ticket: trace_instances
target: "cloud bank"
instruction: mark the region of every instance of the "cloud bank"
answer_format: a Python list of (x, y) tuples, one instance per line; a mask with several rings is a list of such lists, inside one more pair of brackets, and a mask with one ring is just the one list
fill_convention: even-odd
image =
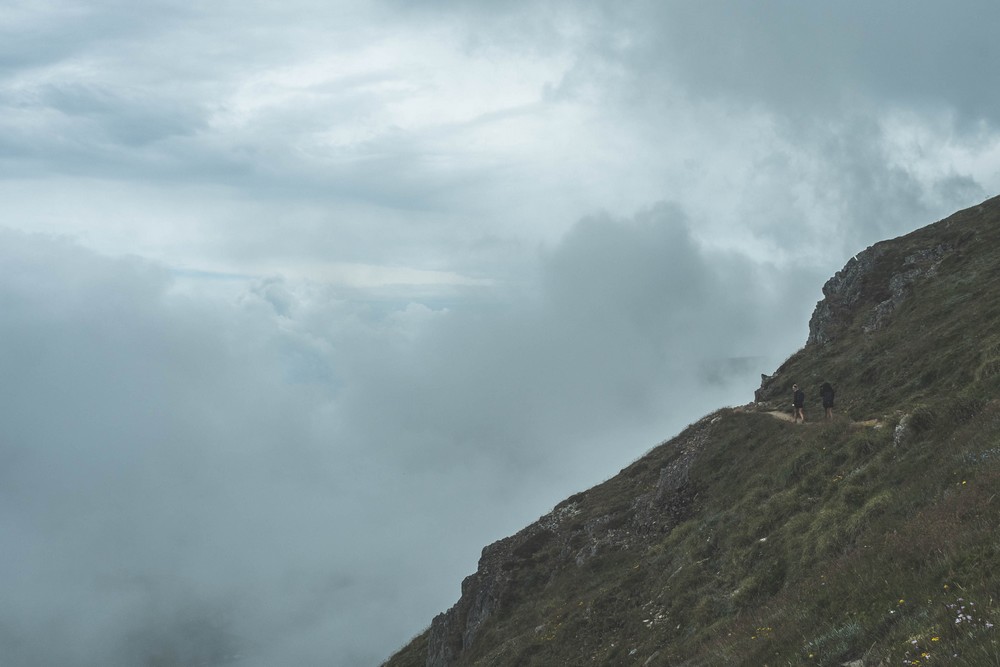
[(277, 278), (255, 282), (231, 299), (196, 297), (181, 289), (166, 268), (138, 259), (107, 259), (63, 240), (4, 231), (1, 264), (3, 415), (3, 601), (0, 626), (16, 664), (251, 664), (371, 664), (427, 620), (428, 611), (451, 603), (456, 564), (468, 564), (480, 546), (527, 521), (587, 480), (595, 483), (687, 421), (726, 399), (744, 400), (747, 381), (803, 334), (782, 303), (802, 294), (777, 284), (767, 265), (698, 248), (679, 210), (660, 205), (626, 221), (601, 216), (581, 221), (561, 243), (539, 254), (532, 289), (501, 295), (475, 312), (386, 303), (377, 308), (320, 285), (296, 288)]

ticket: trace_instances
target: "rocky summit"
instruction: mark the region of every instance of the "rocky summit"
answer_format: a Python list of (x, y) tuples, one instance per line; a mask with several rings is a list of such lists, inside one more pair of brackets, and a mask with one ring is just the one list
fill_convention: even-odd
[[(1000, 665), (1000, 409), (1000, 198), (994, 198), (905, 236), (876, 244), (855, 256), (824, 287), (805, 346), (764, 379), (752, 403), (704, 417), (600, 485), (570, 497), (522, 531), (485, 548), (477, 571), (463, 582), (460, 600), (387, 662), (386, 666), (517, 665), (763, 666)], [(806, 390), (805, 424), (790, 421), (791, 384)], [(837, 390), (833, 418), (826, 420), (818, 390), (827, 381)]]

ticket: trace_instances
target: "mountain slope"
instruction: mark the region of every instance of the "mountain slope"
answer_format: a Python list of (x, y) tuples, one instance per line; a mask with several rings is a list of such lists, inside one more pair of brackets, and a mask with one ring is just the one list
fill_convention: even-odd
[[(385, 665), (795, 665), (1000, 665), (1000, 536), (1000, 198), (995, 198), (908, 235), (869, 247), (831, 278), (811, 320), (808, 344), (762, 382), (754, 404), (708, 415), (600, 485), (572, 497), (517, 534), (485, 548), (477, 572), (463, 581), (461, 599)], [(807, 389), (806, 425), (775, 419), (770, 412), (787, 411), (793, 381)], [(837, 418), (823, 422), (817, 387), (828, 379), (838, 390)]]

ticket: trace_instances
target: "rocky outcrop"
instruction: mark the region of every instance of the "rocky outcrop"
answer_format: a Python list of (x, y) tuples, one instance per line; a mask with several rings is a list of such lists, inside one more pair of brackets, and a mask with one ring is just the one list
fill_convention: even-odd
[(871, 333), (883, 328), (892, 314), (909, 295), (917, 282), (934, 276), (941, 262), (954, 248), (949, 244), (939, 244), (909, 253), (900, 260), (897, 254), (891, 253), (887, 242), (882, 242), (866, 249), (854, 257), (823, 286), (824, 299), (818, 302), (810, 320), (807, 345), (825, 345), (847, 333), (853, 324), (858, 321), (859, 310), (862, 314), (860, 328), (865, 333)]
[(849, 260), (847, 264), (824, 284), (822, 289), (824, 297), (816, 306), (809, 323), (809, 334), (806, 344), (825, 344), (831, 342), (844, 327), (851, 321), (854, 309), (866, 293), (877, 263), (885, 252), (883, 245), (879, 244), (868, 248)]
[[(488, 546), (483, 550), (476, 573), (463, 580), (461, 598), (452, 608), (434, 618), (428, 636), (427, 667), (448, 667), (457, 663), (473, 645), (486, 623), (530, 589), (538, 590), (566, 567), (580, 568), (605, 551), (627, 550), (642, 543), (648, 534), (667, 532), (690, 516), (696, 496), (689, 479), (689, 471), (709, 440), (711, 426), (720, 419), (718, 414), (706, 417), (669, 442), (661, 444), (646, 460), (655, 460), (657, 450), (663, 462), (649, 491), (635, 495), (628, 504), (594, 512), (595, 500), (589, 495), (600, 493), (600, 487), (573, 496), (518, 533)], [(649, 473), (641, 460), (621, 473), (627, 477)]]
[(913, 285), (920, 280), (933, 277), (937, 273), (937, 269), (943, 257), (953, 249), (950, 245), (942, 244), (931, 248), (919, 251), (905, 257), (902, 269), (890, 277), (888, 287), (890, 293), (888, 298), (878, 303), (870, 312), (862, 328), (866, 334), (883, 328), (889, 316), (906, 298), (910, 293)]
[[(498, 607), (507, 582), (503, 569), (495, 567), (496, 562), (504, 560), (486, 553), (491, 549), (498, 549), (495, 545), (485, 550), (478, 571), (464, 580), (462, 584), (462, 594), (458, 602), (450, 609), (434, 618), (429, 633), (427, 666), (432, 667), (443, 667), (453, 664), (462, 651), (471, 645), (482, 625)], [(515, 538), (508, 538), (508, 543)]]
[(573, 503), (564, 504), (513, 536), (501, 540), (484, 548), (479, 563), (477, 572), (463, 580), (461, 598), (452, 608), (433, 619), (429, 634), (427, 667), (446, 667), (455, 663), (460, 655), (472, 645), (484, 623), (515, 595), (519, 584), (518, 573), (533, 561), (538, 553), (559, 537), (565, 523), (573, 518), (578, 511)]

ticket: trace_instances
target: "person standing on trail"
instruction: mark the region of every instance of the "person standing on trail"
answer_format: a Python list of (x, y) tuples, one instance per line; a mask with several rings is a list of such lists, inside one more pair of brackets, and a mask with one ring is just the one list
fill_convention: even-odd
[(829, 420), (833, 418), (833, 412), (835, 391), (829, 382), (824, 382), (820, 389), (820, 394), (826, 414), (826, 419)]
[(793, 394), (793, 421), (797, 423), (800, 418), (803, 423), (805, 422), (804, 411), (805, 392), (801, 390), (797, 384), (792, 384)]

